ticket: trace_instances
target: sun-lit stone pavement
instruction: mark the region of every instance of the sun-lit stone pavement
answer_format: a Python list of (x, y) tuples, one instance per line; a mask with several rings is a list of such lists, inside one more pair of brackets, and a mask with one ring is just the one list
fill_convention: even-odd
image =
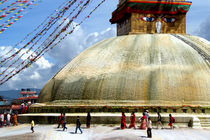
[[(30, 126), (29, 124), (21, 124), (21, 125), (14, 127), (13, 126), (9, 127), (0, 128), (0, 140), (68, 140), (122, 140), (147, 140), (150, 138), (146, 138), (146, 130), (132, 129), (130, 129), (120, 130), (118, 126), (114, 126), (106, 125), (107, 126), (99, 125), (95, 125), (90, 128), (91, 129), (86, 129), (82, 127), (83, 133), (81, 135), (79, 130), (77, 135), (74, 133), (75, 129), (75, 125), (67, 125), (68, 129), (67, 131), (62, 131), (62, 128), (58, 129), (57, 130), (56, 125), (36, 125), (34, 131), (35, 129), (35, 133), (31, 133)], [(177, 128), (173, 130), (167, 129), (152, 129), (153, 137), (151, 140), (209, 140), (210, 138), (210, 130), (206, 129), (187, 129)]]

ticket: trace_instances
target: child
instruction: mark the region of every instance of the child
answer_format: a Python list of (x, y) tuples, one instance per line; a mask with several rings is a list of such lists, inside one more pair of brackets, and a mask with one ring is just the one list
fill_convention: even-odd
[(31, 130), (33, 134), (34, 132), (34, 127), (35, 125), (34, 120), (32, 120), (31, 125)]
[(172, 116), (173, 115), (169, 114), (169, 124), (168, 124), (172, 130), (173, 128), (174, 130), (173, 122), (174, 124), (175, 120)]
[(147, 123), (147, 134), (148, 138), (152, 138), (152, 130), (151, 132), (152, 128), (152, 122), (149, 116)]

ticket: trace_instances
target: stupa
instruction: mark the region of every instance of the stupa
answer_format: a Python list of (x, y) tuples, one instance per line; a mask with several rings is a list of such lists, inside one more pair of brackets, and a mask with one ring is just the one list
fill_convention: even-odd
[(31, 112), (59, 112), (63, 111), (68, 112), (119, 112), (124, 111), (128, 112), (135, 111), (142, 111), (147, 108), (151, 112), (162, 111), (166, 112), (205, 113), (210, 113), (210, 42), (202, 38), (186, 34), (186, 15), (192, 3), (184, 0), (120, 0), (117, 9), (112, 13), (111, 24), (117, 24), (117, 37), (106, 39), (85, 50), (66, 65), (48, 81), (41, 91), (38, 100), (39, 104), (35, 105), (31, 108)]

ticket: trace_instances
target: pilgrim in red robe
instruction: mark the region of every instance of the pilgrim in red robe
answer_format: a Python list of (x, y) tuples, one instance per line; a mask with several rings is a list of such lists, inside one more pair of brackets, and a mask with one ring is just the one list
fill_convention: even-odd
[(126, 117), (123, 111), (121, 119), (121, 129), (125, 129), (126, 125)]
[(129, 128), (130, 128), (134, 127), (135, 129), (135, 113), (133, 111), (130, 118), (130, 123)]

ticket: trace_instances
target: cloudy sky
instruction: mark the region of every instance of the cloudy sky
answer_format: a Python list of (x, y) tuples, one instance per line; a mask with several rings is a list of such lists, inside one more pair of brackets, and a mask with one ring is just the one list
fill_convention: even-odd
[[(74, 33), (70, 35), (57, 46), (47, 54), (29, 68), (23, 71), (19, 74), (0, 87), (0, 90), (6, 90), (26, 88), (42, 88), (47, 81), (61, 68), (73, 58), (85, 49), (89, 47), (97, 42), (110, 37), (116, 36), (116, 30), (115, 25), (111, 25), (109, 21), (112, 11), (117, 7), (118, 0), (108, 0), (98, 9), (94, 13), (87, 21), (76, 29)], [(39, 4), (25, 13), (21, 20), (20, 20), (12, 26), (2, 34), (0, 34), (0, 56), (9, 50), (15, 44), (24, 38), (26, 34), (30, 32), (34, 29), (51, 13), (62, 3), (66, 0), (41, 0)], [(200, 36), (210, 40), (210, 0), (192, 0), (193, 4), (187, 16), (187, 33)], [(93, 9), (96, 4), (99, 0), (94, 0), (88, 8), (87, 6), (87, 11)], [(74, 24), (79, 22), (85, 14), (85, 12), (81, 14), (81, 18), (75, 19)], [(0, 9), (2, 9), (4, 5), (0, 5)]]

